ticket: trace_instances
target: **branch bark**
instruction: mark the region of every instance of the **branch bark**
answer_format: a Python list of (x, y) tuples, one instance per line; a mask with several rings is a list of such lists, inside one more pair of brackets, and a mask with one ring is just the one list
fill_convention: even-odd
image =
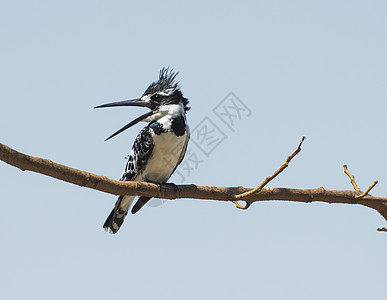
[[(73, 168), (53, 162), (51, 160), (30, 156), (17, 151), (5, 145), (0, 143), (0, 160), (1, 160), (24, 171), (31, 171), (39, 173), (64, 181), (77, 185), (116, 195), (135, 195), (169, 199), (186, 198), (207, 200), (230, 201), (238, 200), (235, 196), (254, 190), (243, 187), (225, 187), (199, 186), (194, 184), (182, 185), (177, 185), (177, 189), (166, 184), (162, 184), (160, 189), (156, 184), (113, 180), (101, 175), (98, 175)], [(349, 204), (359, 204), (376, 210), (387, 220), (387, 198), (381, 197), (375, 197), (368, 194), (361, 198), (357, 198), (361, 194), (361, 190), (326, 190), (322, 187), (313, 189), (266, 188), (264, 188), (258, 193), (254, 193), (243, 199), (243, 201), (250, 202), (277, 200), (308, 203), (313, 202), (319, 202)], [(387, 231), (383, 229), (382, 227), (379, 231)]]

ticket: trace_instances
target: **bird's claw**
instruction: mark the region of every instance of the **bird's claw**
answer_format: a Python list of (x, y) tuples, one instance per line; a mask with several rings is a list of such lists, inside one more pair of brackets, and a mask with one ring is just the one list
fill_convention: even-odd
[(177, 185), (173, 183), (164, 183), (167, 185), (171, 186), (173, 189), (175, 193), (179, 191), (179, 189)]

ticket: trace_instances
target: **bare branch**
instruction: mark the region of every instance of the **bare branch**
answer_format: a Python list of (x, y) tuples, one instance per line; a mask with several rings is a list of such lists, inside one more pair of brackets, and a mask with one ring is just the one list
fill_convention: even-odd
[[(0, 143), (0, 160), (1, 160), (24, 171), (27, 170), (39, 173), (81, 186), (116, 195), (135, 195), (169, 199), (184, 198), (225, 201), (234, 201), (236, 196), (253, 190), (242, 187), (222, 187), (198, 186), (193, 184), (185, 185), (178, 185), (176, 190), (169, 185), (161, 185), (160, 190), (156, 184), (113, 180), (106, 177), (79, 170), (56, 163), (46, 159), (31, 156), (21, 153), (10, 148)], [(387, 221), (387, 198), (377, 197), (367, 195), (360, 199), (356, 198), (358, 191), (344, 191), (326, 190), (321, 187), (314, 189), (263, 188), (259, 193), (254, 193), (246, 198), (250, 203), (260, 201), (279, 200), (308, 203), (315, 202), (355, 204), (359, 204), (377, 210)]]

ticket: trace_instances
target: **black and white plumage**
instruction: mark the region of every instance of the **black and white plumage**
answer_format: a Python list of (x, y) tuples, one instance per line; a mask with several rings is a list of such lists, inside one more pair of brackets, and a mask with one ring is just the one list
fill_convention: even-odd
[[(161, 183), (165, 183), (170, 177), (183, 159), (186, 152), (189, 136), (189, 128), (186, 122), (186, 113), (189, 109), (187, 99), (183, 97), (179, 87), (175, 80), (177, 73), (168, 70), (168, 68), (164, 68), (160, 71), (159, 80), (150, 85), (139, 99), (131, 100), (126, 100), (97, 106), (97, 108), (103, 107), (124, 106), (142, 106), (151, 109), (151, 111), (137, 118), (113, 134), (108, 139), (141, 121), (150, 123), (139, 132), (131, 150), (125, 170), (119, 180), (131, 181)], [(135, 197), (133, 196), (119, 196), (115, 206), (103, 226), (105, 230), (111, 233), (116, 233), (119, 229), (123, 222)], [(140, 197), (130, 211), (134, 214), (152, 198), (147, 197)]]

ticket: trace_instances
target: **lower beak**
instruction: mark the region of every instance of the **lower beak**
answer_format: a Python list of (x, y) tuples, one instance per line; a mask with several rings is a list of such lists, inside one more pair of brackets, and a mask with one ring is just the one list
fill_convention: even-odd
[(138, 117), (114, 133), (106, 139), (104, 140), (106, 141), (117, 135), (127, 129), (150, 116), (154, 113), (153, 109), (155, 108), (154, 105), (148, 102), (143, 101), (141, 100), (136, 99), (132, 100), (126, 100), (115, 102), (105, 104), (94, 107), (95, 108), (115, 107), (120, 106), (137, 106), (146, 107), (150, 109), (151, 109), (151, 111)]

